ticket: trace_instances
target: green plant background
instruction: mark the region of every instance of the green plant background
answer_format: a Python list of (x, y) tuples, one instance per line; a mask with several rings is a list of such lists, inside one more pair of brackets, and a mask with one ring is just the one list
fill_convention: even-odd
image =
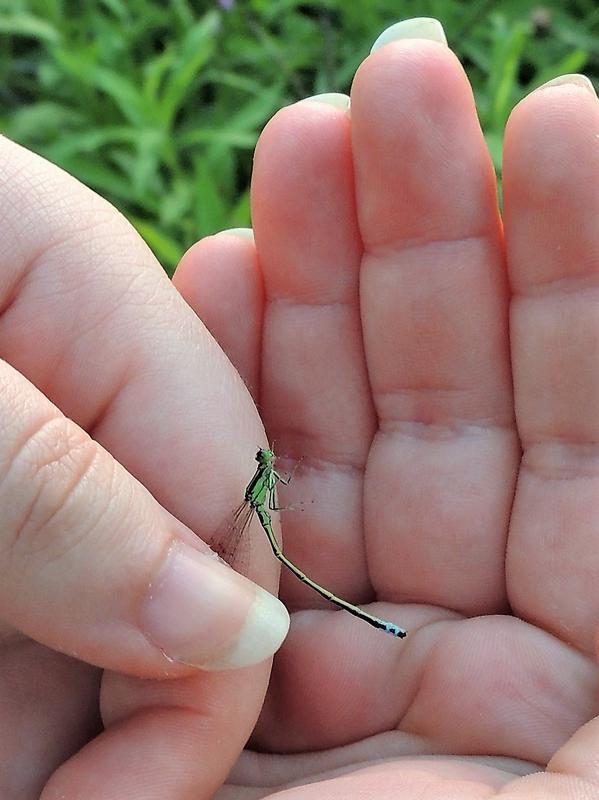
[(466, 67), (474, 87), (480, 118), (499, 176), (503, 127), (510, 111), (523, 95), (555, 75), (583, 71), (599, 86), (599, 8), (595, 0), (547, 3), (440, 0), (401, 1), (395, 0), (328, 0), (244, 0), (212, 2), (129, 0), (0, 0), (0, 127), (6, 135), (55, 162), (109, 199), (134, 223), (170, 274), (184, 250), (198, 238), (228, 227), (250, 225), (249, 186), (253, 149), (262, 126), (277, 109), (305, 96), (326, 91), (348, 91), (353, 74), (380, 31), (400, 18), (431, 15), (442, 20), (450, 43)]

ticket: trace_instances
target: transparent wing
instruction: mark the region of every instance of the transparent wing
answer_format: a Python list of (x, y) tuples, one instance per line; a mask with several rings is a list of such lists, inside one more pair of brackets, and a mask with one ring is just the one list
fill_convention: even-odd
[(249, 502), (243, 501), (233, 512), (230, 516), (226, 518), (212, 536), (209, 543), (213, 550), (234, 569), (244, 575), (248, 575), (251, 547), (250, 549), (251, 535), (244, 536), (250, 525), (254, 511)]

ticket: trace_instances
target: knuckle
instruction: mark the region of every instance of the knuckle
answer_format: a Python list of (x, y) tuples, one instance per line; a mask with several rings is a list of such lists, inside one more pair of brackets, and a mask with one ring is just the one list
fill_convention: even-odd
[(84, 533), (80, 518), (88, 501), (85, 484), (99, 456), (99, 446), (86, 433), (64, 417), (55, 416), (40, 423), (25, 435), (14, 451), (0, 481), (0, 508), (8, 510), (7, 518), (0, 528), (0, 556), (3, 561), (20, 561), (23, 557), (40, 556), (45, 561), (58, 559), (75, 545)]

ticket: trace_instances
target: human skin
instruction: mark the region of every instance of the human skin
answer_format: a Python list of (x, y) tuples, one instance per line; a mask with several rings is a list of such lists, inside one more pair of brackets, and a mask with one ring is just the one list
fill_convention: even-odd
[[(0, 145), (2, 216), (0, 354), (7, 362), (0, 389), (3, 420), (20, 407), (43, 407), (32, 383), (125, 467), (86, 472), (80, 493), (109, 489), (129, 502), (97, 511), (90, 525), (87, 505), (75, 504), (71, 529), (85, 532), (64, 543), (51, 523), (63, 509), (56, 491), (31, 541), (0, 562), (1, 665), (3, 797), (101, 800), (211, 798), (236, 762), (218, 800), (272, 797), (285, 788), (285, 798), (415, 797), (420, 800), (592, 798), (599, 786), (596, 644), (598, 560), (594, 525), (599, 497), (596, 344), (599, 319), (592, 306), (598, 253), (599, 103), (583, 85), (566, 83), (536, 91), (514, 110), (506, 132), (503, 233), (497, 208), (493, 176), (466, 77), (450, 50), (435, 42), (406, 39), (379, 50), (360, 67), (352, 89), (351, 115), (324, 103), (306, 101), (284, 109), (268, 125), (257, 148), (252, 201), (256, 242), (224, 233), (200, 242), (185, 255), (171, 286), (143, 244), (117, 214), (66, 175), (7, 141)], [(290, 634), (276, 658), (267, 696), (268, 662), (227, 673), (173, 665), (119, 624), (151, 574), (137, 567), (161, 536), (208, 539), (251, 475), (253, 452), (264, 441), (259, 419), (240, 381), (180, 295), (205, 323), (249, 385), (276, 450), (301, 462), (283, 501), (305, 501), (302, 512), (284, 514), (285, 551), (309, 573), (341, 594), (408, 628), (408, 639), (396, 640), (325, 604), (284, 574), (280, 592), (293, 613)], [(251, 575), (272, 591), (276, 585), (276, 563), (256, 530)], [(93, 628), (69, 626), (72, 605), (97, 608)], [(50, 565), (57, 573), (47, 595), (40, 591)], [(239, 755), (261, 710), (248, 750)], [(1, 512), (11, 505), (0, 484)]]

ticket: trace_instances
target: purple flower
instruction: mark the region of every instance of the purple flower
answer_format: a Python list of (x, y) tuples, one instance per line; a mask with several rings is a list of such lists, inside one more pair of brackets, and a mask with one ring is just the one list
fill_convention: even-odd
[(235, 0), (218, 0), (218, 4), (225, 10), (228, 11), (232, 10), (235, 4)]

